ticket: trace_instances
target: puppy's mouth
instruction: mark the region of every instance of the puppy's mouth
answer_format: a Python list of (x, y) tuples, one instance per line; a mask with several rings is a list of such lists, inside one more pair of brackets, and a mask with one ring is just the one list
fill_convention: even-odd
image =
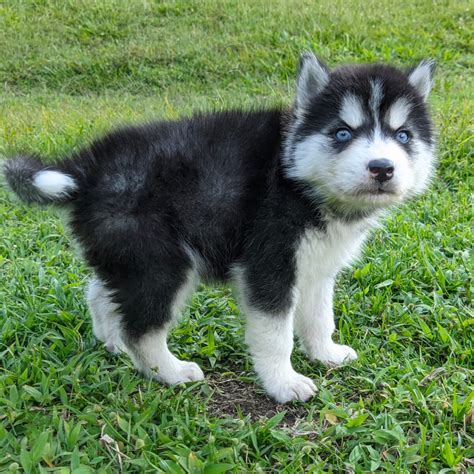
[(342, 189), (337, 193), (327, 193), (324, 197), (328, 205), (343, 211), (370, 212), (390, 207), (399, 203), (406, 197), (406, 192), (394, 183), (384, 183), (364, 182), (351, 188)]
[(354, 190), (346, 196), (345, 200), (348, 206), (349, 205), (359, 209), (370, 209), (388, 207), (402, 200), (404, 194), (393, 186), (388, 186), (381, 184), (382, 185), (362, 186)]
[(397, 196), (397, 193), (393, 190), (387, 189), (380, 187), (379, 187), (375, 189), (356, 191), (355, 196), (373, 196), (388, 195)]
[(389, 198), (390, 197), (396, 198), (397, 197), (401, 197), (401, 193), (390, 183), (382, 183), (382, 184), (362, 186), (354, 190), (352, 194), (355, 198), (360, 197), (374, 197), (381, 196)]

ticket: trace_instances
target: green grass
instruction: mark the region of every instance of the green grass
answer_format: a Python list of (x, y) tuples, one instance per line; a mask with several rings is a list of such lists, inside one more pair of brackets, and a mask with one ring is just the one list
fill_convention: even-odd
[(139, 378), (126, 356), (111, 356), (94, 340), (82, 290), (90, 273), (75, 255), (64, 228), (52, 210), (22, 206), (0, 188), (0, 472), (172, 472), (176, 473), (370, 471), (423, 472), (466, 472), (474, 466), (473, 400), (473, 315), (469, 313), (472, 296), (470, 249), (472, 242), (472, 95), (472, 14), (467, 0), (395, 2), (387, 0), (318, 2), (302, 1), (177, 2), (129, 1), (8, 1), (0, 2), (0, 154), (30, 149), (53, 157), (66, 153), (117, 123), (237, 106), (259, 106), (290, 102), (299, 50), (312, 48), (334, 65), (350, 61), (384, 61), (407, 66), (426, 56), (438, 61), (437, 81), (430, 101), (439, 133), (439, 172), (431, 188), (422, 198), (396, 211), (373, 236), (361, 261), (340, 277), (335, 301), (339, 339), (351, 344), (361, 356), (354, 365), (331, 371), (295, 352), (294, 362), (297, 368), (315, 379), (319, 392), (310, 402), (275, 408), (256, 383), (243, 341), (242, 320), (228, 289), (201, 288), (186, 312), (182, 325), (174, 331), (170, 345), (178, 356), (200, 362), (209, 380), (184, 387), (166, 388)]

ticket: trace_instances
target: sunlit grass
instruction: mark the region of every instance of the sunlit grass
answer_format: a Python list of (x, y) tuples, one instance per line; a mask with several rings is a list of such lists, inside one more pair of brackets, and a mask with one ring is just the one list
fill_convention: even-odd
[[(439, 172), (427, 194), (394, 213), (368, 244), (364, 258), (340, 277), (336, 298), (338, 337), (358, 350), (360, 360), (339, 370), (329, 370), (296, 352), (293, 360), (298, 369), (315, 379), (320, 391), (309, 403), (274, 408), (257, 384), (243, 343), (242, 318), (228, 289), (200, 288), (170, 344), (177, 355), (201, 363), (209, 382), (170, 389), (140, 378), (126, 357), (109, 355), (94, 339), (82, 292), (89, 272), (75, 255), (67, 234), (53, 210), (24, 207), (0, 189), (0, 470), (32, 472), (117, 472), (122, 465), (125, 472), (206, 472), (399, 471), (436, 472), (442, 469), (468, 470), (473, 464), (473, 316), (469, 313), (471, 304), (472, 188), (472, 36), (469, 29), (468, 1), (419, 1), (403, 4), (386, 1), (286, 2), (224, 2), (72, 1), (5, 1), (0, 6), (0, 84), (0, 154), (29, 149), (50, 156), (61, 156), (117, 123), (161, 117), (173, 118), (197, 110), (260, 106), (290, 102), (299, 50), (312, 48), (334, 65), (349, 61), (385, 61), (407, 66), (424, 57), (433, 57), (439, 65), (431, 103), (439, 134)], [(232, 386), (250, 390), (253, 403), (235, 407), (231, 398), (215, 392), (227, 390), (222, 380), (237, 380)], [(293, 416), (266, 415), (286, 410)]]

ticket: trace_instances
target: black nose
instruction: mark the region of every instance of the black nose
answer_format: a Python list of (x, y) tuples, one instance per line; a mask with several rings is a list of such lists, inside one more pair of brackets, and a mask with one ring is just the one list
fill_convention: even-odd
[(393, 162), (387, 159), (383, 158), (384, 159), (379, 159), (371, 160), (368, 164), (368, 168), (373, 178), (381, 183), (389, 180), (393, 177), (394, 167)]

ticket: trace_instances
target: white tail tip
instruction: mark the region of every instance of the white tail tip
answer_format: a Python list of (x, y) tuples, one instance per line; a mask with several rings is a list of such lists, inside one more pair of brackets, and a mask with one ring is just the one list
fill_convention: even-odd
[(58, 171), (50, 170), (39, 171), (34, 177), (33, 184), (43, 195), (52, 198), (57, 198), (68, 194), (75, 190), (77, 187), (75, 180), (71, 177)]

